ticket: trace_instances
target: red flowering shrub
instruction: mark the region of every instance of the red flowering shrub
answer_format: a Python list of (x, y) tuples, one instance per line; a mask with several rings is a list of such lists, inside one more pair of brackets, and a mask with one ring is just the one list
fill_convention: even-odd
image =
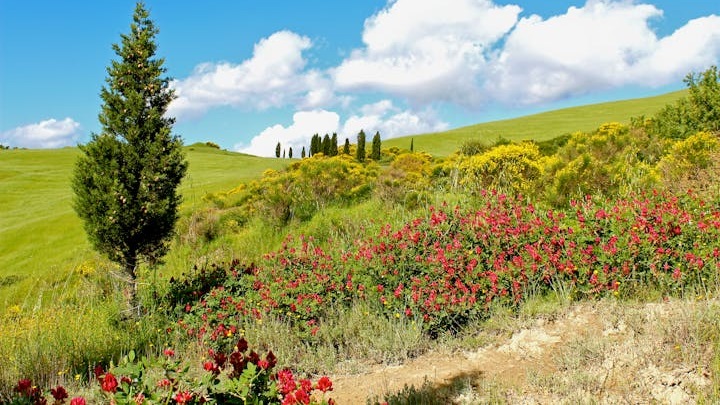
[(311, 340), (328, 308), (349, 305), (355, 300), (365, 300), (389, 318), (407, 317), (420, 320), (431, 335), (442, 330), (453, 330), (473, 318), (486, 316), (492, 304), (518, 305), (529, 291), (540, 294), (562, 288), (577, 297), (594, 297), (606, 294), (619, 294), (650, 286), (671, 294), (690, 288), (701, 287), (717, 277), (719, 264), (717, 241), (720, 237), (720, 211), (691, 194), (680, 197), (657, 193), (650, 193), (610, 202), (589, 198), (571, 203), (568, 210), (539, 209), (522, 198), (511, 198), (501, 194), (484, 192), (478, 196), (478, 208), (468, 210), (445, 206), (430, 209), (426, 216), (415, 219), (396, 229), (386, 226), (376, 235), (339, 249), (325, 250), (308, 237), (288, 238), (279, 251), (267, 254), (258, 265), (244, 268), (234, 263), (226, 270), (227, 278), (189, 304), (177, 325), (187, 334), (218, 348), (230, 347), (242, 318), (261, 318), (269, 314), (295, 324)]

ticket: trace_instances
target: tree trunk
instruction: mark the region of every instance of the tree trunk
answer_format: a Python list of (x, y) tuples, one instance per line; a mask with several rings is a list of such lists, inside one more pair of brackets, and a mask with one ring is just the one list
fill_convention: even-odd
[(126, 280), (127, 285), (125, 289), (125, 295), (127, 308), (125, 311), (127, 319), (128, 318), (136, 319), (140, 317), (141, 313), (140, 304), (137, 295), (138, 290), (136, 273), (137, 265), (137, 260), (132, 260), (125, 265)]

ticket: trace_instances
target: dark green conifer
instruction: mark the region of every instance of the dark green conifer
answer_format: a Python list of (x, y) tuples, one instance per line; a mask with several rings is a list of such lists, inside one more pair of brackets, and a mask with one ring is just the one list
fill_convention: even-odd
[(156, 36), (158, 31), (143, 4), (137, 3), (128, 34), (121, 34), (121, 43), (111, 46), (119, 59), (113, 60), (107, 70), (108, 76), (100, 94), (103, 102), (99, 116), (102, 132), (92, 135), (91, 141), (80, 148), (81, 153), (76, 162), (73, 174), (74, 208), (82, 221), (89, 240), (94, 248), (122, 267), (129, 286), (128, 296), (131, 309), (138, 313), (139, 307), (136, 300), (137, 282), (137, 270), (140, 263), (156, 264), (166, 252), (178, 217), (178, 209), (181, 199), (177, 189), (187, 169), (180, 137), (171, 133), (174, 119), (165, 115), (169, 105), (175, 96), (169, 85), (171, 80), (165, 76), (164, 59), (156, 56)]

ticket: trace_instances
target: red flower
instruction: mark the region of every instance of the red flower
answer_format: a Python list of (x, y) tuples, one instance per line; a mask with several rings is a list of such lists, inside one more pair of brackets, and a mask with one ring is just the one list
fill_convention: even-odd
[(303, 379), (301, 380), (300, 381), (300, 385), (301, 389), (307, 392), (311, 392), (313, 390), (312, 383), (309, 379)]
[(101, 376), (105, 373), (104, 369), (102, 365), (98, 364), (99, 365), (96, 365), (93, 371), (96, 378), (97, 379), (101, 379)]
[(259, 360), (257, 364), (258, 366), (259, 367), (264, 370), (267, 370), (270, 366), (267, 360)]
[(23, 394), (27, 394), (30, 392), (32, 385), (32, 381), (29, 379), (22, 379), (18, 381), (17, 385), (14, 390), (19, 393)]
[(112, 373), (108, 372), (108, 374), (107, 372), (103, 378), (102, 377), (101, 386), (102, 390), (107, 391), (105, 392), (115, 393), (117, 389), (118, 383), (117, 379), (116, 378)]
[(281, 405), (293, 405), (297, 403), (297, 402), (293, 394), (289, 393), (284, 397), (284, 398)]
[(86, 400), (82, 397), (74, 397), (76, 398), (72, 398), (70, 402), (70, 405), (86, 405)]
[(306, 405), (310, 403), (310, 397), (308, 393), (304, 390), (300, 389), (300, 390), (296, 391), (294, 395), (297, 402)]
[(146, 398), (145, 397), (143, 393), (140, 393), (135, 396), (134, 401), (137, 405), (142, 405), (145, 401)]
[(316, 387), (319, 390), (323, 392), (331, 391), (333, 389), (331, 380), (326, 376), (322, 376), (318, 381)]
[(237, 351), (241, 352), (245, 352), (246, 351), (248, 347), (248, 343), (243, 336), (238, 342), (236, 346), (237, 347)]
[(52, 389), (51, 390), (51, 394), (53, 398), (57, 401), (62, 401), (68, 398), (68, 395), (66, 390), (61, 386), (57, 386), (56, 388)]
[(184, 404), (192, 400), (193, 397), (191, 392), (186, 391), (182, 391), (184, 392), (177, 392), (173, 398), (176, 402), (178, 404)]
[(175, 354), (174, 350), (173, 350), (169, 348), (163, 351), (163, 354), (168, 357), (173, 357)]
[(219, 374), (219, 368), (211, 361), (206, 361), (203, 366), (205, 370), (214, 374)]
[(296, 385), (292, 371), (288, 369), (285, 369), (278, 372), (279, 389), (281, 394), (286, 395), (292, 392), (296, 387)]
[(170, 380), (168, 379), (161, 379), (163, 380), (159, 380), (156, 385), (160, 388), (167, 388), (171, 386), (172, 384)]

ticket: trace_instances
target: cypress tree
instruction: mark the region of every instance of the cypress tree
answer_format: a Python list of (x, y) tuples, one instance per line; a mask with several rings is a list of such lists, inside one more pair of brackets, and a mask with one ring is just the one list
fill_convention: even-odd
[(292, 147), (289, 147), (288, 156), (291, 159), (293, 156), (293, 152)]
[(338, 154), (338, 144), (337, 133), (333, 133), (333, 134), (330, 141), (330, 156), (337, 156)]
[(343, 149), (343, 153), (347, 155), (351, 154), (350, 153), (350, 143), (348, 137), (347, 139), (346, 137), (345, 142)]
[(379, 161), (381, 157), (381, 140), (380, 135), (378, 130), (374, 136), (372, 142), (371, 159), (376, 160), (374, 161)]
[(357, 145), (356, 158), (358, 162), (364, 162), (365, 158), (365, 154), (366, 152), (365, 150), (366, 136), (363, 130), (361, 130), (358, 135), (357, 138)]
[(330, 146), (331, 141), (330, 136), (326, 133), (323, 138), (322, 141), (322, 150), (321, 148), (322, 153), (326, 156), (330, 156), (331, 150), (331, 144)]
[(305, 158), (306, 156), (306, 150), (304, 145), (301, 152), (301, 158)]
[(130, 308), (135, 314), (140, 314), (137, 299), (137, 268), (143, 261), (154, 267), (167, 251), (178, 216), (178, 207), (182, 199), (176, 190), (187, 170), (180, 137), (171, 133), (175, 119), (164, 115), (175, 96), (169, 78), (165, 76), (164, 59), (156, 57), (156, 36), (158, 31), (143, 4), (139, 2), (135, 8), (129, 34), (121, 34), (121, 44), (113, 44), (112, 48), (119, 59), (113, 60), (107, 70), (106, 84), (102, 87), (100, 95), (103, 102), (99, 116), (102, 132), (92, 134), (91, 141), (80, 148), (81, 153), (76, 162), (73, 173), (74, 209), (82, 221), (89, 240), (96, 250), (121, 266), (128, 286), (127, 294)]
[(282, 143), (278, 142), (275, 149), (275, 154), (276, 158), (280, 158), (281, 152), (281, 144)]
[(414, 138), (411, 138), (410, 148), (410, 152), (414, 152)]

